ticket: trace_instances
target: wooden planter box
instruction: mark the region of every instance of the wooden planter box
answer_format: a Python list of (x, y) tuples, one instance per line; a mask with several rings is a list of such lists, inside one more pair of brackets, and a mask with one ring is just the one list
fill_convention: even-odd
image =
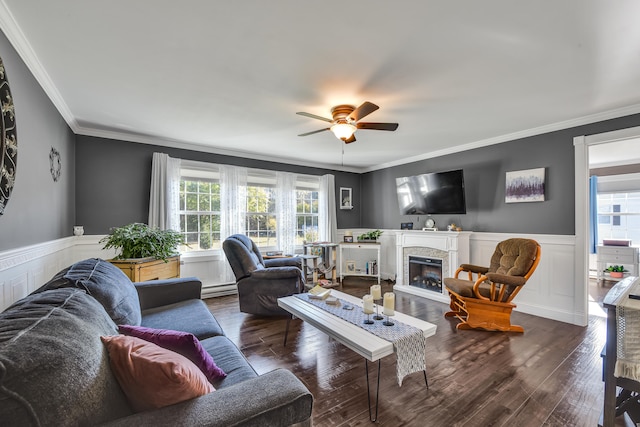
[(176, 278), (180, 277), (180, 255), (168, 258), (167, 262), (153, 258), (144, 258), (117, 260), (113, 259), (108, 261), (120, 269), (129, 277), (132, 282), (139, 282), (153, 280)]

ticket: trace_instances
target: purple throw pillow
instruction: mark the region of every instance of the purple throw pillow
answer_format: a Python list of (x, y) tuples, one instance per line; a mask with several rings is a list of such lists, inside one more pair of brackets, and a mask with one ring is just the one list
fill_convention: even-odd
[(193, 334), (185, 332), (171, 330), (147, 328), (148, 327), (125, 325), (118, 325), (119, 331), (122, 334), (139, 338), (180, 354), (194, 363), (205, 375), (210, 382), (224, 378), (228, 375), (217, 366), (209, 353), (204, 349), (199, 341)]

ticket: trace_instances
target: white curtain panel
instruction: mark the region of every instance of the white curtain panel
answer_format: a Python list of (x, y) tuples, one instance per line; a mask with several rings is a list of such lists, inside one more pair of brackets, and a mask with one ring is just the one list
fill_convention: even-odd
[(331, 174), (320, 176), (319, 207), (319, 237), (320, 241), (335, 242), (337, 238), (337, 224), (336, 207), (335, 184), (335, 177)]
[(221, 209), (221, 241), (234, 234), (244, 234), (246, 230), (246, 205), (247, 169), (243, 167), (232, 166), (228, 165), (220, 165)]
[[(246, 205), (247, 169), (243, 167), (239, 167), (227, 165), (220, 165), (220, 186), (221, 232), (221, 242), (233, 234), (244, 234), (246, 229), (245, 221), (246, 219)], [(228, 263), (224, 263), (224, 267), (223, 278), (225, 282), (235, 282), (235, 277)]]
[(168, 229), (180, 231), (179, 216), (179, 196), (180, 174), (180, 159), (171, 158), (166, 153), (153, 153), (148, 224), (151, 228)]
[(295, 252), (297, 223), (296, 216), (296, 174), (284, 172), (277, 172), (276, 177), (276, 189), (277, 193), (276, 198), (276, 206), (277, 228), (276, 232), (278, 249), (285, 254), (292, 254)]

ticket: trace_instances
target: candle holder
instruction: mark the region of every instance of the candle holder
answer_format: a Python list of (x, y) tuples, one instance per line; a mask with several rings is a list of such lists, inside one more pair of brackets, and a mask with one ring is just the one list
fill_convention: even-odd
[(381, 323), (385, 326), (391, 326), (395, 325), (395, 323), (389, 320), (389, 317), (394, 315), (386, 315), (386, 320), (383, 322)]
[(382, 298), (374, 300), (374, 301), (376, 304), (375, 309), (376, 307), (376, 313), (373, 318), (375, 320), (382, 320), (385, 318), (379, 314), (379, 306), (380, 306), (382, 302)]
[(374, 322), (375, 321), (371, 320), (370, 315), (372, 314), (368, 313), (364, 313), (367, 314), (367, 319), (366, 319), (362, 322), (365, 324), (371, 325), (369, 324), (374, 324)]

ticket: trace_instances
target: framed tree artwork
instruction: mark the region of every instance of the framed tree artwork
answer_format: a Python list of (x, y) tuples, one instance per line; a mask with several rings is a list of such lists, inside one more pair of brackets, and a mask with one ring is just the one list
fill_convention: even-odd
[(506, 172), (506, 180), (505, 203), (534, 202), (545, 201), (545, 168), (534, 169)]

